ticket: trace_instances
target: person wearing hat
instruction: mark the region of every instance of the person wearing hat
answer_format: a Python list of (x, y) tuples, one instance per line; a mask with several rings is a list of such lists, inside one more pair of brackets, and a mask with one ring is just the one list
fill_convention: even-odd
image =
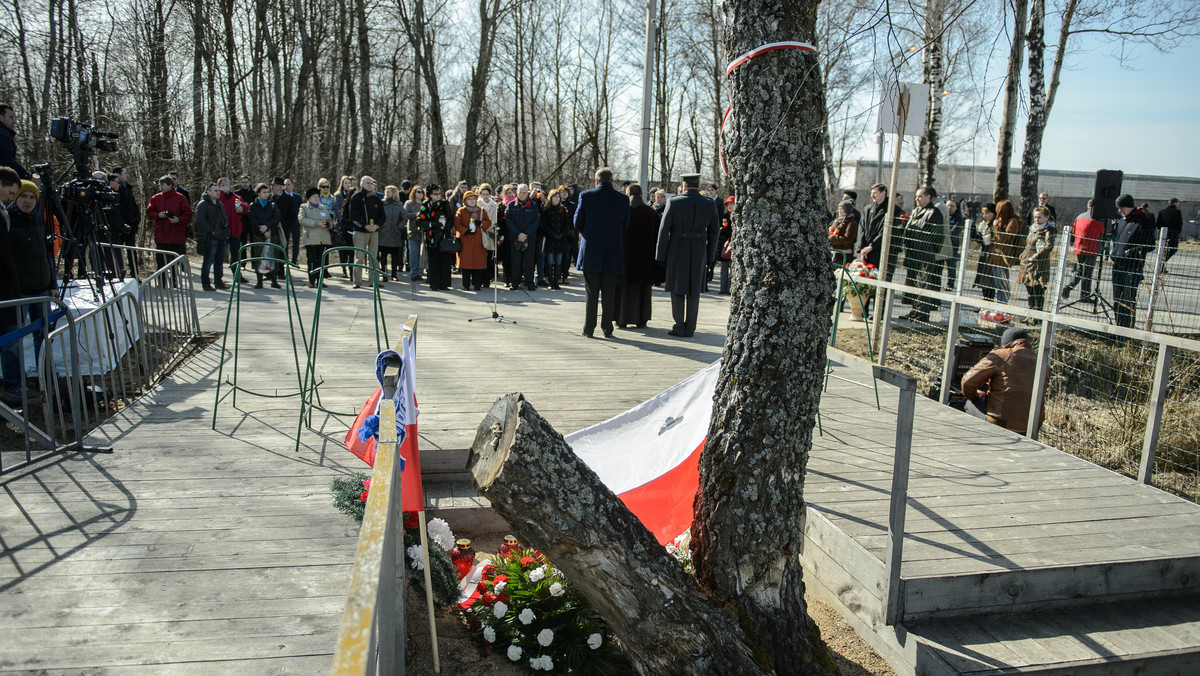
[(304, 247), (306, 255), (309, 287), (315, 287), (319, 276), (324, 253), (332, 245), (331, 228), (336, 221), (330, 209), (321, 200), (321, 191), (317, 186), (306, 190), (306, 201), (298, 210), (298, 221), (301, 227), (301, 242)]
[(488, 264), (488, 253), (483, 241), (485, 231), (489, 231), (493, 224), (489, 215), (478, 203), (478, 193), (468, 189), (461, 196), (463, 205), (456, 210), (454, 221), (454, 229), (461, 241), (461, 249), (458, 253), (458, 267), (461, 273), (463, 289), (480, 291), (484, 282), (484, 272)]
[[(28, 299), (40, 299), (51, 295), (56, 288), (55, 272), (50, 250), (47, 245), (45, 224), (33, 214), (40, 197), (39, 186), (28, 180), (22, 180), (16, 191), (13, 204), (7, 210), (8, 221), (7, 242), (15, 268), (18, 297)], [(11, 403), (14, 398), (19, 399), (21, 394), (20, 367), (21, 362), (17, 352), (21, 345), (19, 341), (10, 345), (13, 351), (5, 353), (5, 400)], [(46, 303), (32, 302), (21, 309), (30, 323), (43, 319), (48, 313), (50, 306)], [(43, 327), (34, 333), (36, 363), (41, 364), (40, 356), (47, 329)], [(6, 192), (12, 192), (10, 187)]]
[(1135, 319), (1138, 289), (1144, 276), (1144, 266), (1147, 253), (1155, 247), (1155, 221), (1144, 209), (1135, 206), (1134, 198), (1128, 194), (1121, 194), (1116, 201), (1116, 206), (1122, 217), (1116, 226), (1112, 251), (1112, 273), (1113, 301), (1116, 325), (1132, 329)]
[(986, 419), (991, 423), (1023, 435), (1026, 433), (1037, 357), (1028, 334), (1024, 329), (1013, 327), (1003, 333), (1000, 347), (989, 352), (962, 377), (961, 384), (962, 392), (968, 400), (973, 401), (986, 396)]
[(271, 188), (272, 195), (270, 199), (276, 206), (280, 215), (280, 227), (283, 233), (285, 250), (291, 249), (290, 260), (293, 265), (298, 264), (300, 228), (298, 218), (299, 202), (287, 189), (288, 179), (281, 177), (274, 177)]
[[(175, 189), (175, 180), (167, 174), (159, 179), (159, 191), (149, 201), (145, 211), (147, 217), (153, 221), (153, 231), (156, 249), (186, 256), (186, 225), (192, 220), (193, 210), (187, 198)], [(160, 268), (166, 267), (174, 258), (161, 253), (156, 255), (156, 265)]]
[(658, 234), (661, 218), (660, 214), (644, 202), (642, 185), (634, 183), (626, 188), (630, 203), (630, 225), (624, 239), (624, 273), (621, 277), (616, 292), (618, 303), (616, 314), (616, 323), (621, 329), (631, 324), (643, 329), (652, 317), (652, 293), (654, 284), (659, 280), (659, 270), (655, 259)]
[(680, 337), (693, 337), (696, 327), (700, 293), (704, 285), (707, 265), (715, 261), (721, 217), (713, 200), (701, 195), (699, 190), (700, 174), (684, 174), (679, 193), (667, 201), (660, 227), (656, 257), (659, 264), (666, 266), (665, 290), (671, 294), (672, 312), (674, 324), (668, 335)]

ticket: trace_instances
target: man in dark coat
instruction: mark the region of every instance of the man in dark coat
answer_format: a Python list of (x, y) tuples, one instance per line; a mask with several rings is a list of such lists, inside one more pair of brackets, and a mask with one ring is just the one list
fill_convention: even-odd
[[(906, 285), (933, 290), (940, 286), (936, 278), (940, 276), (938, 272), (937, 259), (946, 235), (945, 219), (934, 203), (937, 193), (929, 186), (916, 190), (915, 205), (906, 228), (906, 264), (911, 263), (912, 278), (906, 280)], [(913, 301), (913, 310), (907, 317), (910, 321), (927, 322), (932, 309), (936, 306), (936, 302), (923, 297), (916, 297)]]
[[(854, 252), (865, 262), (879, 268), (881, 259), (886, 222), (885, 217), (887, 197), (887, 186), (876, 184), (871, 188), (870, 195), (872, 202), (867, 208), (859, 230)], [(894, 273), (895, 264), (901, 245), (900, 239), (894, 230), (889, 253), (888, 281)], [(893, 227), (900, 215), (899, 205), (892, 205)]]
[(299, 204), (285, 188), (286, 184), (285, 179), (281, 177), (275, 177), (271, 187), (272, 194), (271, 201), (275, 203), (280, 213), (281, 220), (280, 225), (286, 238), (285, 249), (291, 247), (291, 254), (290, 259), (293, 265), (297, 263), (299, 248), (299, 232), (300, 228), (298, 218)]
[(523, 279), (527, 291), (536, 290), (535, 279), (536, 248), (540, 222), (541, 208), (531, 195), (528, 184), (520, 184), (517, 188), (516, 200), (508, 205), (505, 213), (506, 239), (509, 244), (511, 259), (509, 274), (509, 289), (518, 289)]
[(1177, 252), (1179, 238), (1183, 227), (1182, 215), (1178, 207), (1179, 198), (1171, 198), (1167, 207), (1157, 214), (1156, 224), (1158, 228), (1167, 228), (1167, 247), (1164, 260), (1168, 260)]
[(12, 168), (22, 180), (32, 180), (32, 175), (16, 159), (17, 148), (15, 140), (16, 133), (15, 128), (15, 112), (11, 106), (0, 102), (0, 166), (6, 166)]
[(624, 242), (624, 273), (621, 277), (617, 292), (618, 303), (616, 324), (623, 328), (630, 323), (644, 329), (652, 315), (651, 308), (652, 290), (658, 276), (658, 267), (655, 260), (657, 239), (661, 218), (660, 214), (644, 202), (642, 187), (635, 183), (626, 188), (630, 198), (630, 225)]
[(1113, 301), (1116, 325), (1132, 329), (1134, 324), (1138, 290), (1144, 274), (1145, 256), (1155, 247), (1155, 220), (1143, 209), (1135, 206), (1134, 200), (1130, 194), (1121, 194), (1116, 201), (1116, 205), (1123, 218), (1117, 224), (1112, 251), (1112, 271)]
[(700, 292), (705, 279), (707, 265), (715, 261), (720, 223), (720, 217), (715, 201), (700, 194), (699, 188), (700, 174), (683, 175), (681, 193), (668, 200), (660, 227), (656, 258), (659, 263), (667, 266), (665, 288), (671, 295), (674, 325), (668, 335), (683, 337), (693, 337), (696, 326)]
[(627, 197), (614, 188), (612, 171), (606, 167), (596, 171), (596, 187), (580, 193), (574, 223), (581, 240), (578, 258), (578, 268), (583, 272), (587, 296), (585, 321), (583, 335), (592, 338), (596, 324), (597, 305), (601, 305), (601, 327), (606, 338), (612, 336), (616, 304), (615, 300), (617, 283), (624, 270), (624, 237), (630, 223), (630, 206)]

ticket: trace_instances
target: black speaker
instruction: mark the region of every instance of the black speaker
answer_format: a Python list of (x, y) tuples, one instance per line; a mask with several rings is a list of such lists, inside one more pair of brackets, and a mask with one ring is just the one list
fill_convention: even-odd
[(1116, 219), (1119, 215), (1114, 200), (1120, 195), (1123, 178), (1123, 172), (1119, 170), (1099, 170), (1096, 174), (1093, 197), (1092, 217), (1097, 220)]

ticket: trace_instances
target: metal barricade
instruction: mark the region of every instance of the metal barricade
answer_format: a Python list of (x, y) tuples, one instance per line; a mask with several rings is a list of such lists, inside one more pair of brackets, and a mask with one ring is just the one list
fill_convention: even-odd
[[(0, 474), (12, 471), (57, 453), (82, 449), (84, 437), (90, 430), (158, 382), (184, 354), (200, 329), (186, 256), (170, 252), (116, 245), (101, 245), (119, 251), (114, 254), (136, 275), (139, 260), (155, 255), (166, 264), (141, 281), (74, 280), (61, 293), (73, 302), (50, 296), (0, 302), (0, 307), (42, 305), (42, 311), (33, 314), (48, 317), (48, 321), (27, 322), (23, 311), (17, 328), (0, 339), (0, 343), (8, 342), (7, 368), (19, 371), (21, 378), (21, 398), (0, 404), (0, 416), (25, 436), (22, 451), (12, 450), (8, 441), (0, 452)], [(80, 300), (96, 306), (80, 312)], [(30, 358), (35, 359), (36, 369), (30, 369)]]

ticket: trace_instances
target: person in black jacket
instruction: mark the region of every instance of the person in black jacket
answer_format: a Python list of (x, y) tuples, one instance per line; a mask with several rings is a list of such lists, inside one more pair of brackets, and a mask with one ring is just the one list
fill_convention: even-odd
[[(880, 262), (886, 225), (885, 216), (887, 197), (887, 187), (881, 184), (877, 184), (871, 187), (870, 195), (872, 202), (867, 208), (860, 226), (855, 248), (855, 252), (860, 260), (880, 268)], [(901, 247), (900, 237), (894, 232), (890, 243), (889, 262), (887, 269), (887, 278), (889, 282), (895, 270), (895, 262)], [(899, 205), (892, 205), (893, 228), (901, 213)]]
[[(8, 234), (10, 228), (8, 211), (0, 207), (0, 300), (12, 300), (20, 297), (20, 284), (15, 262), (10, 245)], [(0, 395), (4, 403), (14, 407), (22, 405), (21, 392), (20, 340), (0, 347), (0, 370), (2, 370), (4, 388)], [(9, 167), (0, 167), (0, 203), (6, 203), (13, 200), (21, 186), (21, 181), (16, 171)], [(18, 309), (11, 307), (0, 308), (0, 335), (16, 329), (18, 324)]]
[(659, 269), (655, 260), (656, 249), (661, 218), (660, 214), (644, 202), (642, 186), (635, 183), (627, 187), (630, 204), (629, 228), (624, 237), (624, 272), (619, 279), (616, 294), (616, 326), (623, 328), (631, 324), (643, 329), (652, 317), (651, 304), (653, 286), (659, 277)]
[(442, 251), (441, 246), (443, 239), (454, 236), (452, 221), (447, 202), (442, 199), (442, 189), (436, 184), (431, 184), (428, 188), (429, 199), (424, 202), (417, 217), (423, 228), (426, 241), (428, 268), (428, 278), (431, 291), (451, 290), (451, 274), (455, 253)]
[(540, 231), (543, 235), (546, 261), (546, 281), (553, 290), (559, 289), (560, 271), (564, 263), (564, 258), (570, 254), (569, 238), (573, 239), (573, 229), (569, 210), (562, 201), (567, 192), (564, 186), (550, 192), (540, 218)]
[(1178, 207), (1179, 198), (1171, 198), (1167, 207), (1157, 214), (1156, 222), (1157, 228), (1167, 228), (1167, 247), (1163, 261), (1168, 260), (1177, 252), (1179, 239), (1182, 229), (1182, 215)]
[[(8, 230), (6, 234), (16, 272), (19, 297), (29, 299), (30, 303), (24, 306), (22, 311), (30, 323), (43, 319), (49, 313), (49, 303), (35, 301), (51, 295), (57, 287), (54, 268), (47, 242), (45, 224), (33, 215), (40, 195), (38, 187), (30, 181), (26, 180), (20, 183), (14, 202), (8, 209)], [(22, 349), (19, 341), (10, 345), (3, 358), (11, 364), (4, 369), (7, 375), (15, 363), (16, 378), (15, 383), (5, 382), (9, 400), (21, 396), (20, 371), (21, 365), (19, 353), (13, 353)], [(47, 327), (43, 327), (34, 333), (34, 353), (39, 365)]]
[(696, 330), (700, 291), (704, 283), (706, 266), (715, 260), (721, 218), (714, 200), (699, 194), (699, 174), (684, 174), (679, 193), (668, 201), (662, 217), (655, 260), (666, 266), (665, 288), (671, 295), (672, 311), (674, 326), (668, 333), (673, 336), (691, 338)]
[(33, 176), (16, 159), (17, 149), (15, 139), (16, 134), (15, 127), (16, 120), (14, 108), (5, 103), (0, 103), (0, 167), (8, 167), (14, 170), (22, 180), (30, 180)]
[(280, 215), (280, 225), (283, 235), (285, 248), (290, 248), (292, 253), (290, 259), (293, 264), (297, 264), (299, 249), (299, 232), (300, 228), (298, 218), (300, 204), (285, 190), (286, 184), (286, 179), (279, 177), (275, 177), (271, 189), (272, 195), (271, 200), (276, 206)]
[[(282, 233), (279, 226), (281, 218), (277, 205), (269, 197), (270, 190), (265, 184), (261, 183), (256, 186), (256, 199), (251, 203), (246, 219), (250, 226), (245, 231), (253, 241), (283, 245)], [(272, 288), (280, 288), (278, 277), (280, 271), (278, 262), (263, 260), (254, 265), (257, 278), (256, 289), (262, 289), (264, 276), (270, 279)], [(285, 258), (286, 254), (273, 247), (261, 246), (254, 252), (257, 257), (276, 258)]]
[[(378, 232), (385, 222), (385, 214), (382, 200), (378, 192), (375, 180), (369, 176), (363, 176), (360, 180), (360, 189), (351, 196), (348, 202), (349, 218), (353, 225), (353, 246), (358, 249), (362, 249), (370, 253), (369, 257), (361, 252), (356, 252), (356, 261), (358, 265), (372, 267), (372, 282), (376, 281), (380, 284), (384, 284), (384, 277), (377, 273), (375, 263), (378, 251)], [(352, 270), (353, 289), (361, 288), (362, 276), (362, 268), (355, 266)]]
[(1117, 326), (1133, 328), (1135, 318), (1138, 289), (1143, 277), (1146, 254), (1154, 248), (1156, 231), (1154, 220), (1144, 209), (1137, 207), (1131, 195), (1123, 194), (1116, 199), (1116, 205), (1123, 218), (1117, 226), (1112, 249), (1112, 272), (1113, 302)]
[[(119, 184), (117, 191), (119, 195), (119, 210), (125, 227), (119, 238), (114, 235), (114, 242), (128, 246), (136, 246), (141, 219), (142, 210), (138, 204), (131, 185), (130, 186), (126, 167), (113, 167), (111, 173), (117, 176)], [(127, 256), (130, 274), (134, 274), (137, 268), (134, 252), (128, 251)]]
[(532, 197), (529, 186), (525, 184), (518, 184), (515, 201), (507, 205), (505, 216), (506, 232), (510, 244), (511, 266), (509, 281), (509, 289), (517, 289), (523, 280), (527, 291), (535, 291), (535, 270), (538, 232), (541, 212), (538, 203)]

